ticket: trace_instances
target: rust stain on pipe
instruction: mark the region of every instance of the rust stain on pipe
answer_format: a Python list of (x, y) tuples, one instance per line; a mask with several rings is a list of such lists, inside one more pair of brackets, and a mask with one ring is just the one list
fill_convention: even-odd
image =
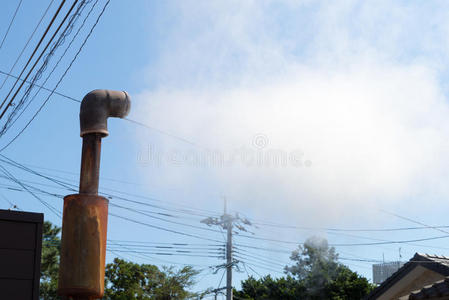
[(67, 295), (88, 296), (98, 298), (103, 297), (104, 285), (104, 278), (107, 232), (108, 206), (108, 199), (97, 195), (75, 194), (64, 197), (64, 218), (60, 261), (59, 292), (62, 295)]
[(84, 136), (83, 137), (82, 153), (81, 168), (80, 177), (79, 194), (91, 194), (95, 195), (98, 194), (99, 180), (100, 165), (101, 147), (101, 135), (97, 133), (92, 133)]

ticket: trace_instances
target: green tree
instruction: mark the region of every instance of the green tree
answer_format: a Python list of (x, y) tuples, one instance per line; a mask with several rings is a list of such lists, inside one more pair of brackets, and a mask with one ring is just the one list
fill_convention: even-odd
[(329, 247), (327, 240), (317, 237), (313, 237), (306, 240), (303, 247), (299, 246), (292, 254), (290, 258), (295, 264), (291, 266), (285, 266), (286, 273), (292, 275), (305, 286), (307, 293), (305, 299), (309, 299), (313, 300), (318, 299), (338, 299), (357, 300), (362, 298), (373, 289), (373, 285), (370, 284), (367, 279), (352, 271), (347, 267), (338, 262), (338, 255), (333, 247)]
[(43, 225), (43, 239), (42, 246), (41, 267), (40, 290), (40, 298), (44, 300), (52, 300), (61, 299), (57, 295), (57, 286), (59, 263), (60, 244), (61, 244), (59, 235), (61, 231), (61, 228), (56, 226), (46, 220)]
[(286, 266), (285, 270), (287, 274), (290, 274), (303, 284), (307, 288), (308, 298), (313, 299), (324, 299), (327, 295), (327, 285), (337, 277), (340, 265), (337, 261), (339, 255), (335, 253), (335, 248), (328, 246), (327, 240), (315, 237), (313, 237), (306, 240), (303, 247), (299, 246), (297, 250), (293, 251), (290, 258), (295, 264), (291, 266)]
[(142, 265), (115, 258), (113, 263), (108, 264), (106, 268), (105, 299), (110, 300), (157, 300), (186, 299), (195, 295), (187, 291), (194, 283), (194, 277), (199, 273), (190, 266), (188, 266), (176, 271), (171, 267), (166, 267), (161, 271), (155, 265), (142, 264)]
[(365, 296), (369, 294), (375, 287), (374, 285), (369, 283), (367, 279), (352, 271), (348, 268), (346, 266), (340, 265), (337, 274), (336, 278), (326, 285), (326, 293), (329, 297), (329, 299), (339, 300), (354, 299), (361, 299)]
[(268, 275), (258, 280), (251, 276), (241, 283), (242, 286), (241, 291), (235, 291), (234, 296), (238, 299), (249, 299), (253, 300), (266, 299), (278, 299), (289, 300), (304, 299), (306, 290), (304, 286), (297, 280), (290, 276), (274, 279), (269, 275)]
[(308, 239), (305, 243), (303, 247), (299, 246), (297, 250), (293, 251), (290, 258), (294, 264), (290, 266), (285, 266), (286, 277), (276, 279), (272, 279), (269, 275), (258, 280), (251, 277), (242, 282), (242, 290), (236, 292), (236, 298), (251, 299), (268, 299), (272, 300), (279, 299), (297, 299), (316, 300), (320, 299), (347, 300), (357, 300), (361, 299), (373, 289), (373, 285), (369, 283), (367, 279), (357, 274), (338, 262), (338, 255), (333, 247), (330, 247), (325, 239), (313, 237)]

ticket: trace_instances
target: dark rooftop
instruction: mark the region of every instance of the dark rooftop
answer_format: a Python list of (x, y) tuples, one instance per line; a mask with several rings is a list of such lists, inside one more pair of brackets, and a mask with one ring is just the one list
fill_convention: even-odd
[(446, 278), (443, 280), (438, 281), (431, 285), (425, 287), (419, 291), (417, 292), (412, 292), (409, 297), (409, 300), (429, 299), (433, 298), (449, 296), (449, 278)]
[(419, 253), (415, 253), (415, 255), (406, 263), (375, 289), (364, 299), (376, 299), (400, 280), (413, 269), (417, 266), (420, 265), (426, 268), (443, 275), (444, 276), (449, 276), (449, 257), (436, 255), (427, 254)]

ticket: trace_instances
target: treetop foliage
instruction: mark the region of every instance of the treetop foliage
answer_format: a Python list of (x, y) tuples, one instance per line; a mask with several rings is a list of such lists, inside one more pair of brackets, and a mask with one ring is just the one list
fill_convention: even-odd
[(329, 247), (327, 240), (316, 237), (312, 237), (307, 240), (304, 245), (293, 251), (290, 258), (294, 265), (284, 267), (286, 275), (285, 277), (274, 279), (269, 275), (257, 280), (251, 277), (242, 282), (242, 290), (236, 292), (236, 297), (244, 299), (271, 299), (269, 300), (281, 299), (290, 300), (297, 299), (316, 300), (320, 299), (347, 300), (357, 300), (361, 299), (371, 291), (373, 287), (367, 279), (350, 270), (350, 269), (338, 262), (338, 255), (333, 247)]

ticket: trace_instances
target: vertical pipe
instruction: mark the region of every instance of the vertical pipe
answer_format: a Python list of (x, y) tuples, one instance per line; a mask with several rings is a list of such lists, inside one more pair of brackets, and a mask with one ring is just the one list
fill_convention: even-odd
[(58, 289), (58, 294), (63, 296), (64, 300), (92, 300), (102, 298), (104, 294), (105, 261), (107, 237), (108, 199), (98, 195), (101, 146), (101, 138), (108, 136), (107, 121), (108, 117), (124, 117), (128, 114), (130, 107), (130, 100), (127, 93), (107, 90), (95, 90), (84, 96), (80, 109), (80, 134), (83, 139), (79, 194), (75, 194), (64, 197), (64, 205)]
[(83, 136), (82, 152), (81, 167), (80, 177), (79, 194), (87, 194), (96, 195), (98, 194), (99, 180), (100, 158), (101, 152), (101, 141), (102, 135), (97, 133), (91, 133)]

